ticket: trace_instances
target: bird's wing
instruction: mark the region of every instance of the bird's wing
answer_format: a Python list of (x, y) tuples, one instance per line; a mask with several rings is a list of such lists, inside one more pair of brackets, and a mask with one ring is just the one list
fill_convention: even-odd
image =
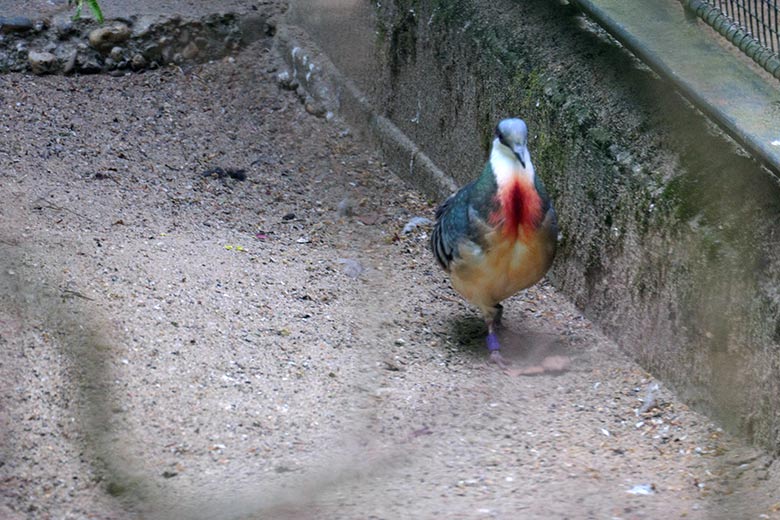
[(436, 222), (431, 237), (431, 248), (438, 262), (445, 270), (449, 271), (451, 262), (460, 255), (459, 248), (468, 247), (477, 250), (486, 248), (485, 236), (493, 229), (488, 223), (488, 206), (480, 197), (482, 191), (477, 184), (477, 180), (467, 185), (447, 199), (436, 211)]
[(547, 223), (550, 230), (549, 232), (556, 236), (557, 236), (558, 232), (557, 215), (552, 205), (541, 178), (537, 175), (535, 178), (534, 186), (542, 201), (542, 215), (543, 215), (541, 224)]

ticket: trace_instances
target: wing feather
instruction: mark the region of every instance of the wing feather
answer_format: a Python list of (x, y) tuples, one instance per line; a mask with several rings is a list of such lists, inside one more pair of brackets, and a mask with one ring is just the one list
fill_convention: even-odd
[(486, 249), (485, 235), (493, 229), (487, 222), (492, 203), (492, 195), (489, 191), (490, 186), (481, 186), (485, 182), (480, 178), (468, 184), (444, 201), (436, 211), (436, 222), (431, 237), (431, 249), (439, 264), (445, 271), (449, 271), (452, 262), (460, 256), (460, 248), (467, 244), (472, 251), (476, 248)]

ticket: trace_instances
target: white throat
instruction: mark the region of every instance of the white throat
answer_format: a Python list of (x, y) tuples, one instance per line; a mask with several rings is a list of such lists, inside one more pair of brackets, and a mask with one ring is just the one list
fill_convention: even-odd
[(525, 179), (533, 184), (535, 175), (529, 152), (525, 149), (523, 159), (525, 163), (525, 168), (522, 164), (511, 150), (505, 146), (496, 138), (493, 142), (489, 160), (497, 182), (499, 187), (504, 186), (512, 180), (518, 178)]

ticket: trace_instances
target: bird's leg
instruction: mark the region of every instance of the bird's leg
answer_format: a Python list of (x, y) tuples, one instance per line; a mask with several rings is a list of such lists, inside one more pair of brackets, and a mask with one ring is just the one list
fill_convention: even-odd
[(495, 328), (501, 328), (502, 324), (503, 306), (499, 303), (494, 306), (495, 314), (493, 318), (493, 324)]
[(493, 318), (488, 318), (486, 321), (488, 327), (487, 346), (491, 361), (495, 363), (502, 369), (507, 369), (510, 363), (500, 354), (500, 345), (495, 330), (495, 322)]

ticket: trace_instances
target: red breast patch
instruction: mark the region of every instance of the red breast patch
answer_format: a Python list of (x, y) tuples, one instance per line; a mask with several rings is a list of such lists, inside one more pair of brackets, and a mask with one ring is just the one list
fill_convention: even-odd
[(491, 225), (502, 225), (502, 232), (506, 238), (517, 238), (521, 226), (526, 235), (530, 234), (538, 225), (541, 219), (542, 201), (532, 184), (524, 180), (516, 178), (500, 188), (496, 196), (499, 206), (499, 210), (493, 213), (490, 218)]

